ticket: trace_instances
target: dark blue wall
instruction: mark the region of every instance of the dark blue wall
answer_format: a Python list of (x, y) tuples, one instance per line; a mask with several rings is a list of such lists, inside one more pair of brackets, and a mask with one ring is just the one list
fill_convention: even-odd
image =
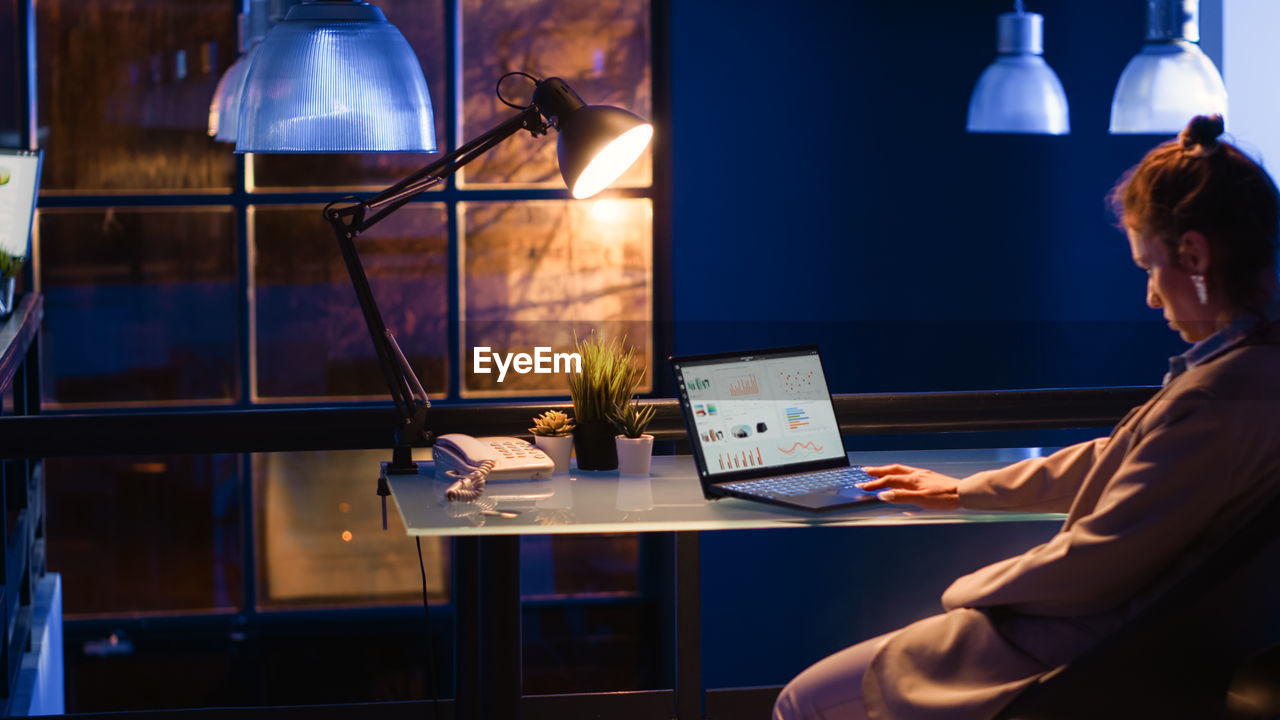
[(685, 353), (791, 343), (819, 342), (836, 392), (911, 391), (1158, 383), (1178, 340), (1143, 302), (1144, 277), (1130, 262), (1127, 244), (1104, 206), (1104, 196), (1124, 169), (1161, 138), (1111, 136), (1106, 132), (1111, 94), (1123, 65), (1142, 43), (1144, 3), (1090, 0), (1029, 3), (1046, 17), (1046, 58), (1062, 79), (1070, 101), (1073, 133), (1066, 137), (968, 135), (964, 130), (968, 96), (980, 72), (994, 59), (994, 17), (1013, 3), (929, 0), (908, 2), (735, 0), (672, 3), (674, 350)]
[[(813, 0), (675, 0), (672, 4), (672, 76), (674, 343), (678, 354), (816, 341), (822, 348), (834, 392), (862, 392), (1155, 384), (1182, 343), (1144, 303), (1145, 276), (1131, 264), (1126, 241), (1105, 208), (1104, 197), (1119, 175), (1162, 137), (1112, 137), (1106, 132), (1112, 90), (1126, 61), (1142, 44), (1144, 3), (1134, 0), (1040, 0), (1027, 5), (1046, 16), (1046, 57), (1068, 91), (1073, 133), (1065, 137), (982, 136), (964, 133), (968, 96), (979, 74), (994, 57), (994, 16), (1013, 7), (1009, 2)], [(703, 533), (704, 657), (708, 687), (780, 683), (830, 651), (939, 610), (937, 596), (955, 575), (1042, 541), (1054, 528), (1046, 525)]]

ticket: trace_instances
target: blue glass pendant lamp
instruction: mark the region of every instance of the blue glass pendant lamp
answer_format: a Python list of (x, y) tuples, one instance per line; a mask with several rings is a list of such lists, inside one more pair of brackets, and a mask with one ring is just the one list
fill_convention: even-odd
[(1111, 109), (1110, 132), (1114, 134), (1131, 133), (1176, 134), (1196, 115), (1220, 114), (1227, 119), (1227, 92), (1219, 71), (1199, 47), (1198, 0), (1147, 0), (1148, 18), (1145, 42), (1140, 52), (1131, 59), (1123, 71), (1115, 90)]
[(404, 37), (375, 5), (350, 0), (320, 0), (294, 5), (282, 21), (276, 24), (254, 51), (246, 73), (241, 97), (236, 152), (273, 153), (434, 152), (436, 148), (431, 102), (418, 58)]
[(997, 15), (997, 58), (979, 77), (970, 99), (966, 127), (969, 132), (990, 133), (1066, 134), (1070, 132), (1068, 102), (1062, 85), (1056, 74), (1043, 58), (1043, 16), (1037, 13), (1025, 12), (1022, 0), (1017, 0), (1014, 11)]
[(238, 118), (240, 105), (241, 91), (250, 59), (248, 53), (238, 58), (224, 73), (217, 84), (210, 110), (208, 130), (210, 135), (220, 142), (235, 142), (237, 136)]
[(211, 104), (208, 125), (208, 134), (220, 142), (234, 143), (237, 138), (241, 96), (248, 68), (258, 47), (270, 26), (268, 0), (249, 0), (249, 13), (237, 15), (237, 45), (239, 54), (236, 60), (224, 73), (217, 84)]
[(245, 14), (238, 14), (237, 41), (238, 56), (234, 63), (223, 73), (216, 86), (210, 106), (208, 121), (208, 134), (220, 142), (234, 142), (239, 109), (239, 98), (247, 66), (247, 54), (252, 44), (249, 40), (247, 27), (249, 19)]

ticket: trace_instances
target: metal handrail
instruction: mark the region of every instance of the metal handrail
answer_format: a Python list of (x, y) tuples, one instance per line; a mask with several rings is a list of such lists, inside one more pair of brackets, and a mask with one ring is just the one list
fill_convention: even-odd
[[(393, 406), (378, 407), (280, 408), (54, 415), (0, 418), (0, 458), (23, 458), (67, 456), (225, 453), (389, 448), (398, 416)], [(1157, 387), (1124, 387), (924, 393), (836, 394), (835, 406), (842, 433), (849, 435), (961, 432), (1102, 427), (1113, 425), (1127, 410), (1151, 397)], [(532, 417), (546, 409), (570, 409), (569, 402), (437, 403), (428, 413), (427, 429), (437, 433), (458, 432), (474, 435), (526, 435)], [(677, 401), (661, 397), (644, 401), (658, 408), (649, 430), (659, 440), (682, 440), (686, 436)]]

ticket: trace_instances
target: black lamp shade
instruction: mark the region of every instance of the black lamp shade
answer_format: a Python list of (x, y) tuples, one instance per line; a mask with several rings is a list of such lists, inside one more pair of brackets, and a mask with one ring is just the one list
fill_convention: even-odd
[(579, 96), (560, 78), (552, 77), (538, 83), (532, 98), (538, 109), (558, 130), (558, 162), (563, 179), (575, 198), (580, 199), (592, 196), (621, 176), (645, 150), (652, 136), (653, 126), (629, 112), (613, 106), (585, 105)]
[(653, 127), (632, 113), (613, 106), (594, 105), (579, 108), (559, 120), (558, 161), (562, 176), (573, 197), (580, 199), (592, 196), (620, 177), (643, 153), (653, 135)]

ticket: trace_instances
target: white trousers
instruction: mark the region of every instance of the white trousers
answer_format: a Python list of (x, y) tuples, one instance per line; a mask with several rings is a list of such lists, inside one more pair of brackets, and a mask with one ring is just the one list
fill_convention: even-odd
[(885, 634), (862, 642), (831, 655), (804, 670), (782, 689), (773, 709), (773, 720), (863, 720), (868, 717), (863, 700), (862, 681), (873, 657), (891, 635)]

